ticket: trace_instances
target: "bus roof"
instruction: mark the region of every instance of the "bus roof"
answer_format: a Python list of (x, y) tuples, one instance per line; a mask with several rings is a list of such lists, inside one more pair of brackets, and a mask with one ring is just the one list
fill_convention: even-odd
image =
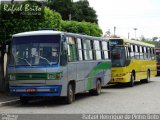
[(19, 37), (26, 36), (39, 35), (54, 35), (63, 33), (59, 31), (47, 30), (40, 30), (38, 31), (33, 31), (18, 33), (13, 35), (13, 37)]
[(138, 45), (148, 46), (151, 47), (155, 47), (155, 45), (143, 42), (139, 41), (126, 39), (122, 38), (109, 38), (110, 40), (114, 39), (112, 40), (122, 40), (127, 43), (132, 43)]
[(101, 37), (97, 37), (93, 36), (85, 35), (74, 33), (65, 32), (61, 31), (47, 30), (39, 30), (37, 31), (33, 31), (18, 33), (13, 35), (12, 37), (19, 37), (26, 36), (41, 35), (59, 35), (57, 34), (67, 35), (74, 36), (82, 38), (83, 37), (93, 39), (99, 39), (107, 41), (106, 40), (108, 41), (109, 39)]

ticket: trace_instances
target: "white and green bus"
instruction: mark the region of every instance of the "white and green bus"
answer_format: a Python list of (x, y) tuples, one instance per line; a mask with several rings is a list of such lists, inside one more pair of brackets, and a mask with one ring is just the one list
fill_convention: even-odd
[(110, 81), (111, 77), (111, 62), (109, 53), (109, 44), (107, 39), (103, 38), (84, 35), (64, 32), (60, 31), (46, 30), (36, 31), (26, 32), (15, 34), (12, 38), (10, 54), (8, 68), (9, 88), (12, 95), (19, 96), (22, 103), (26, 103), (32, 98), (38, 96), (61, 96), (66, 98), (66, 102), (70, 104), (75, 100), (75, 94), (82, 92), (88, 91), (91, 93), (98, 95), (101, 93), (101, 87), (106, 85)]

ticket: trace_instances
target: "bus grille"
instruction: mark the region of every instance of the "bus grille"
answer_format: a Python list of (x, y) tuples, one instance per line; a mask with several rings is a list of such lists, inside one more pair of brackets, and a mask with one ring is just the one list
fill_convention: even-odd
[(47, 78), (47, 74), (43, 73), (18, 73), (20, 74), (16, 74), (16, 80), (46, 80)]

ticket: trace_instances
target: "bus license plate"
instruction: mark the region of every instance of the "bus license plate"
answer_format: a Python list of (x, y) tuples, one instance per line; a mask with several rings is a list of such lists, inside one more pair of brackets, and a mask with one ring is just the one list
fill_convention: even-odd
[(26, 89), (26, 92), (31, 93), (35, 93), (36, 91), (36, 89), (34, 88), (30, 88)]

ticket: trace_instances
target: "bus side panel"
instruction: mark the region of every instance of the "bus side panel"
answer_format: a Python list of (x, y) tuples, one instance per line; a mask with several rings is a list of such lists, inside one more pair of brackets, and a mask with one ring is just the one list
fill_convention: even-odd
[(104, 78), (102, 86), (103, 84), (103, 86), (107, 85), (110, 80), (111, 80), (111, 69), (106, 69), (108, 70), (104, 70)]
[(96, 79), (93, 79), (97, 76), (90, 75), (89, 77), (90, 72), (92, 71), (95, 66), (97, 62), (95, 61), (84, 61), (86, 62), (82, 62), (78, 63), (77, 70), (78, 71), (77, 75), (77, 79), (79, 80), (83, 80), (84, 82), (83, 88), (80, 89), (84, 91), (89, 90), (93, 88), (93, 81)]
[(85, 62), (81, 61), (82, 62), (78, 62), (77, 65), (77, 74), (76, 87), (76, 91), (77, 93), (82, 92), (86, 90), (85, 87), (85, 78), (86, 80), (85, 76), (86, 78), (85, 74), (87, 73), (84, 73), (90, 71), (89, 62)]
[[(94, 89), (92, 88), (96, 88), (96, 82), (99, 77), (101, 80), (102, 86), (105, 86), (109, 81), (111, 77), (111, 62), (109, 61), (98, 61), (100, 62), (96, 61), (89, 61), (87, 62), (79, 62), (77, 65), (77, 80), (80, 81), (78, 80), (82, 81), (82, 85), (80, 87), (77, 83), (77, 92), (79, 92)], [(84, 86), (84, 87), (82, 86), (83, 84)]]
[[(83, 67), (84, 63), (82, 63), (82, 64), (78, 62), (70, 62), (72, 63), (68, 63), (67, 67), (68, 73), (68, 77), (67, 75), (68, 81), (68, 82), (72, 80), (76, 81), (75, 82), (75, 93), (78, 93), (84, 91), (84, 71)], [(76, 68), (80, 65), (79, 64), (81, 64), (81, 67), (82, 68), (78, 69)]]
[(63, 71), (63, 77), (60, 83), (62, 84), (62, 87), (61, 96), (66, 96), (67, 94), (67, 86), (69, 82), (69, 81), (74, 80), (76, 84), (75, 87), (75, 93), (78, 93), (93, 89), (94, 88), (96, 87), (96, 82), (98, 78), (100, 78), (102, 83), (102, 86), (105, 86), (109, 81), (111, 77), (111, 62), (109, 61), (98, 61), (100, 62), (94, 61), (84, 61), (86, 62), (80, 61), (81, 62), (77, 62), (67, 63), (69, 64), (65, 67), (61, 67), (62, 70), (59, 71)]
[(96, 83), (99, 78), (101, 81), (101, 85), (104, 86), (110, 81), (111, 75), (111, 62), (109, 61), (99, 61), (98, 63), (97, 61), (93, 68), (90, 72), (87, 77), (88, 78), (87, 85), (88, 86), (86, 86), (88, 90), (95, 88), (96, 88)]

